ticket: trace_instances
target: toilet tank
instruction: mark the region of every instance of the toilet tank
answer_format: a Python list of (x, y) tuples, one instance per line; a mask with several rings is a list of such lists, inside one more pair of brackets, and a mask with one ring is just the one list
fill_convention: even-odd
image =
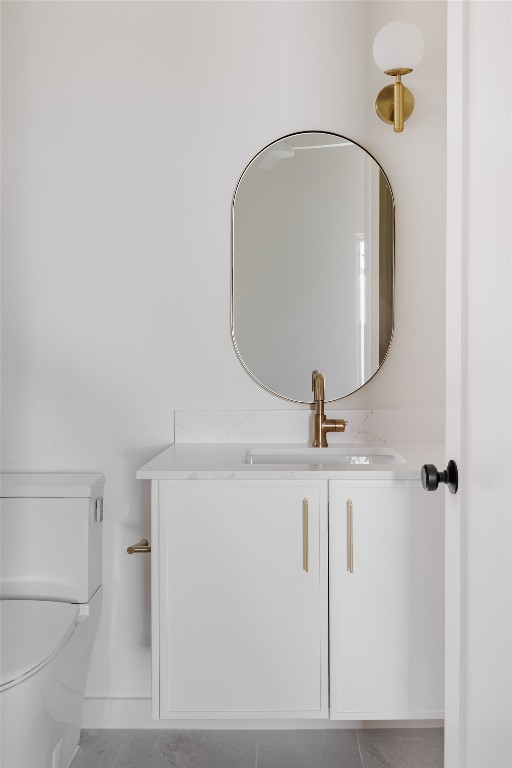
[(101, 584), (102, 576), (102, 535), (104, 474), (7, 474), (0, 474), (0, 598), (49, 600), (76, 603), (87, 603)]

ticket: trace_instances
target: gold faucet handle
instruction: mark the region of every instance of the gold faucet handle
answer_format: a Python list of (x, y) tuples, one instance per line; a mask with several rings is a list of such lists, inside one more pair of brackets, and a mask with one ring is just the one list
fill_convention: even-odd
[(334, 432), (344, 432), (347, 421), (343, 419), (325, 419), (323, 425), (325, 431)]

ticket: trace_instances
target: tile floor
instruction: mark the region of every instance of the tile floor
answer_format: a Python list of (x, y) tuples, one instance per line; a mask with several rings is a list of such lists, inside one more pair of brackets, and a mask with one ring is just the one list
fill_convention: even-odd
[(201, 730), (82, 730), (79, 748), (70, 768), (443, 768), (443, 730), (439, 728), (417, 728), (412, 729), (249, 731)]

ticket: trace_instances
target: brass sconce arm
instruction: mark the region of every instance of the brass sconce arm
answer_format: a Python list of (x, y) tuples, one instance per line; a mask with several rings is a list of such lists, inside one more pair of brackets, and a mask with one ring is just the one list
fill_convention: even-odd
[(386, 70), (386, 74), (396, 77), (395, 83), (382, 89), (378, 95), (375, 104), (375, 108), (378, 115), (383, 121), (389, 124), (393, 124), (395, 132), (402, 132), (404, 128), (404, 122), (409, 118), (413, 111), (414, 107), (414, 97), (410, 90), (405, 87), (401, 81), (402, 76), (411, 72), (411, 68), (402, 68), (398, 69)]

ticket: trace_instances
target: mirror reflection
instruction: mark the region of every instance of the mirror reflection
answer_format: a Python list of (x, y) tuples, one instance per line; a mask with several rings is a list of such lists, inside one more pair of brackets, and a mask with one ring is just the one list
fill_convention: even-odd
[(387, 355), (393, 331), (394, 248), (394, 208), (391, 187), (380, 165), (362, 147), (339, 135), (321, 132), (305, 132), (287, 136), (262, 149), (245, 169), (236, 188), (233, 204), (232, 298), (232, 333), (236, 351), (249, 374), (262, 386), (280, 397), (299, 402), (313, 402), (311, 378), (314, 368), (325, 374), (326, 401), (339, 399), (363, 386), (377, 371)]

